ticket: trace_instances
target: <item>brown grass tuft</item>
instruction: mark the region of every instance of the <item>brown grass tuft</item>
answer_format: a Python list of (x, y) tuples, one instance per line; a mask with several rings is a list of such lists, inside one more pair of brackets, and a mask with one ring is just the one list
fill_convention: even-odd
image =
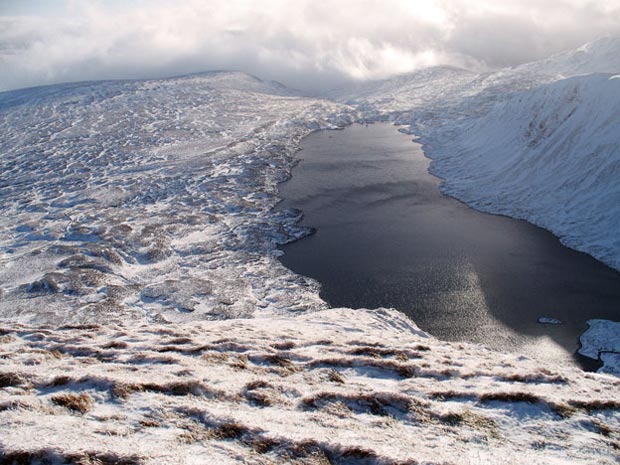
[(341, 403), (354, 412), (365, 413), (382, 416), (390, 415), (394, 411), (401, 413), (409, 413), (413, 404), (410, 398), (403, 395), (391, 393), (355, 394), (342, 394), (325, 392), (303, 399), (301, 403), (302, 408), (309, 409), (324, 409), (331, 404)]
[(54, 404), (64, 407), (72, 411), (81, 413), (82, 414), (86, 413), (91, 410), (94, 404), (94, 401), (91, 396), (85, 393), (76, 394), (70, 393), (54, 395), (51, 399)]
[(262, 436), (260, 436), (247, 441), (244, 441), (246, 445), (250, 447), (259, 454), (264, 454), (268, 452), (276, 447), (280, 445), (280, 444), (277, 440)]
[(499, 434), (496, 423), (491, 419), (471, 411), (472, 410), (466, 409), (460, 412), (457, 412), (440, 415), (436, 418), (440, 421), (451, 426), (456, 426), (465, 425), (482, 432), (494, 438), (499, 438)]
[(273, 391), (274, 387), (270, 384), (262, 380), (259, 380), (247, 383), (243, 391), (243, 396), (250, 402), (259, 406), (269, 406), (274, 404)]
[(102, 329), (102, 326), (98, 324), (67, 324), (69, 325), (65, 325), (58, 328), (60, 330), (97, 330)]
[(117, 398), (121, 399), (125, 399), (135, 392), (140, 392), (144, 390), (142, 386), (138, 384), (116, 383), (112, 389), (112, 394)]
[(569, 402), (571, 406), (587, 410), (587, 411), (602, 410), (620, 409), (620, 400), (597, 400), (574, 400)]
[(88, 453), (77, 455), (73, 455), (66, 457), (64, 463), (79, 465), (140, 465), (145, 462), (138, 456), (122, 456), (112, 453), (104, 453), (86, 452)]
[(165, 342), (165, 344), (178, 345), (190, 344), (194, 342), (193, 339), (186, 337), (177, 337)]
[(566, 419), (574, 415), (577, 411), (577, 409), (565, 403), (550, 403), (549, 404), (553, 411), (562, 418)]
[(203, 353), (200, 357), (203, 360), (209, 363), (218, 364), (219, 364), (228, 360), (228, 354), (224, 353), (210, 351), (210, 352)]
[(295, 347), (297, 345), (291, 341), (284, 341), (286, 342), (281, 342), (273, 344), (272, 347), (278, 350), (289, 350)]
[(425, 345), (419, 344), (418, 344), (411, 348), (414, 350), (420, 351), (422, 352), (426, 351), (430, 351), (431, 349), (430, 347)]
[(290, 359), (279, 355), (267, 355), (262, 358), (264, 362), (280, 367), (292, 372), (301, 370), (295, 365)]
[(0, 465), (29, 465), (33, 463), (36, 463), (44, 457), (44, 455), (37, 451), (18, 451), (6, 452), (0, 451)]
[(244, 370), (248, 368), (248, 366), (249, 360), (247, 356), (242, 354), (237, 356), (231, 360), (232, 361), (228, 364), (233, 368), (239, 370)]
[(224, 423), (215, 427), (209, 432), (209, 436), (213, 439), (221, 440), (234, 439), (239, 439), (245, 434), (249, 432), (249, 429), (245, 426), (239, 423), (233, 422), (227, 422), (229, 423)]
[(15, 330), (4, 327), (0, 327), (0, 336), (2, 336), (15, 332)]
[(541, 373), (537, 374), (523, 374), (515, 373), (513, 374), (507, 375), (499, 377), (499, 380), (504, 381), (510, 382), (533, 383), (549, 383), (568, 384), (568, 379), (560, 375), (556, 375), (544, 374)]
[(15, 373), (7, 372), (3, 372), (5, 373), (0, 373), (0, 388), (10, 387), (14, 387), (23, 385), (27, 381), (23, 377)]
[(107, 349), (123, 349), (128, 348), (128, 344), (126, 342), (122, 341), (112, 341), (110, 342), (105, 344), (101, 346), (102, 348)]
[(147, 428), (153, 428), (162, 426), (162, 424), (160, 421), (152, 419), (144, 419), (139, 421), (139, 425), (142, 427)]
[(596, 432), (602, 436), (609, 437), (615, 435), (620, 437), (620, 433), (610, 426), (602, 421), (598, 419), (594, 418), (592, 421), (597, 431)]
[(529, 393), (523, 392), (495, 392), (493, 393), (486, 393), (481, 395), (478, 399), (482, 402), (498, 401), (503, 402), (523, 402), (532, 403), (532, 404), (541, 402), (541, 399), (537, 396)]
[(50, 381), (47, 385), (49, 387), (54, 387), (63, 386), (68, 384), (75, 380), (69, 376), (63, 375), (59, 376), (57, 376)]
[(263, 388), (273, 388), (273, 386), (269, 383), (265, 381), (261, 380), (256, 380), (246, 384), (245, 389), (246, 390), (251, 390)]
[(343, 384), (345, 383), (345, 379), (340, 373), (333, 369), (329, 369), (328, 373), (328, 377), (329, 381), (334, 382), (339, 384)]
[(389, 349), (381, 347), (371, 346), (362, 346), (348, 351), (349, 355), (360, 356), (367, 356), (376, 358), (387, 357), (395, 357), (399, 359), (404, 361), (409, 360), (407, 356), (402, 350)]

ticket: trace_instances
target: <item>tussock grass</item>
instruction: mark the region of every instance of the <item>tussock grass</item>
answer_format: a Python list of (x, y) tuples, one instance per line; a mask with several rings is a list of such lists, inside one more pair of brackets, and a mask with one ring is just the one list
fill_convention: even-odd
[(334, 367), (339, 368), (366, 367), (389, 371), (402, 378), (410, 378), (418, 375), (418, 368), (415, 366), (401, 363), (391, 360), (378, 359), (369, 357), (359, 358), (351, 358), (343, 357), (339, 358), (324, 358), (311, 361), (307, 366), (311, 368), (320, 367)]
[(252, 360), (254, 363), (274, 365), (283, 369), (288, 372), (296, 372), (301, 370), (301, 367), (297, 366), (293, 361), (288, 358), (284, 357), (280, 355), (265, 355), (263, 356), (253, 357)]
[(328, 380), (339, 384), (344, 384), (345, 382), (345, 378), (337, 371), (333, 369), (329, 369), (327, 374), (328, 376)]
[(162, 426), (162, 424), (160, 421), (153, 419), (144, 419), (139, 421), (139, 425), (142, 427), (147, 428), (153, 428)]
[(116, 398), (121, 399), (126, 399), (132, 394), (136, 392), (140, 392), (144, 390), (142, 385), (138, 384), (126, 383), (116, 383), (112, 388), (112, 393)]
[(620, 400), (572, 400), (568, 402), (571, 406), (589, 411), (601, 410), (620, 409)]
[(22, 376), (15, 373), (8, 372), (0, 373), (0, 388), (13, 387), (21, 386), (26, 383), (26, 379)]
[(30, 403), (19, 400), (8, 400), (10, 401), (0, 402), (0, 412), (8, 410), (22, 409), (27, 410), (36, 410), (38, 408)]
[(10, 334), (15, 332), (15, 330), (10, 328), (2, 327), (0, 327), (0, 336), (2, 336)]
[(497, 424), (491, 419), (467, 409), (463, 410), (464, 411), (445, 414), (437, 416), (437, 420), (448, 425), (457, 427), (462, 425), (466, 425), (472, 428), (482, 432), (491, 437), (499, 438), (499, 434)]
[(288, 350), (292, 349), (296, 347), (295, 343), (291, 341), (284, 341), (286, 342), (281, 342), (273, 344), (272, 346), (274, 349), (281, 350)]
[(16, 451), (6, 452), (0, 451), (0, 465), (29, 465), (36, 462), (41, 460), (45, 455), (40, 452), (26, 451)]
[(211, 351), (209, 352), (204, 353), (199, 357), (203, 360), (209, 363), (215, 364), (219, 364), (225, 361), (229, 358), (227, 354), (226, 353), (216, 352)]
[(486, 393), (479, 396), (479, 400), (482, 402), (498, 401), (503, 402), (524, 402), (533, 404), (538, 403), (543, 401), (539, 397), (530, 393), (524, 392), (494, 392), (490, 393)]
[(159, 384), (149, 383), (141, 385), (142, 390), (177, 396), (196, 395), (202, 395), (211, 394), (211, 390), (200, 382), (193, 380), (188, 381), (172, 382), (164, 384)]
[(575, 414), (578, 410), (578, 409), (569, 405), (565, 403), (561, 403), (549, 402), (550, 406), (557, 415), (564, 419), (569, 418)]
[(69, 376), (64, 375), (60, 375), (53, 378), (46, 386), (49, 387), (54, 387), (63, 386), (75, 381), (74, 379)]
[(45, 449), (46, 450), (26, 451), (0, 451), (0, 465), (20, 465), (43, 464), (50, 464), (54, 463), (72, 465), (142, 465), (144, 462), (142, 458), (138, 456), (125, 456), (113, 453), (107, 453), (89, 452), (78, 454), (61, 454), (56, 451)]
[(238, 355), (232, 359), (230, 363), (228, 364), (233, 368), (239, 370), (244, 370), (248, 369), (249, 359), (247, 355), (241, 354), (243, 355)]
[(212, 398), (225, 399), (227, 398), (226, 394), (222, 391), (212, 389), (200, 382), (195, 380), (189, 380), (187, 381), (177, 381), (159, 384), (155, 383), (117, 383), (112, 386), (112, 394), (119, 399), (126, 399), (132, 394), (138, 392), (151, 392), (174, 396), (186, 396), (190, 395), (199, 396), (204, 396)]
[(141, 465), (145, 462), (140, 456), (124, 456), (110, 452), (106, 453), (98, 453), (88, 452), (84, 454), (71, 455), (65, 458), (65, 463), (80, 465)]
[(165, 342), (165, 344), (177, 345), (181, 345), (190, 344), (194, 342), (193, 339), (186, 337), (177, 337)]
[(463, 391), (447, 390), (442, 391), (432, 391), (427, 394), (429, 398), (441, 401), (453, 399), (475, 399), (475, 395), (471, 393)]
[(80, 393), (78, 394), (70, 393), (56, 395), (51, 398), (52, 402), (57, 405), (82, 414), (86, 413), (91, 410), (94, 405), (94, 401), (91, 396), (86, 393)]
[(129, 347), (127, 343), (123, 341), (112, 341), (101, 346), (104, 349), (125, 349)]
[(87, 331), (98, 330), (102, 329), (102, 326), (98, 324), (67, 324), (69, 325), (64, 325), (58, 328), (60, 330), (80, 330)]
[(273, 405), (275, 402), (275, 398), (273, 394), (274, 387), (270, 384), (261, 380), (257, 380), (246, 384), (242, 392), (243, 396), (250, 402), (256, 405), (263, 407)]
[(358, 413), (369, 413), (374, 415), (385, 416), (390, 415), (393, 411), (402, 414), (411, 412), (412, 403), (410, 398), (404, 395), (390, 393), (356, 394), (343, 394), (324, 392), (303, 399), (301, 405), (303, 409), (324, 409), (327, 405), (337, 403), (342, 403), (351, 410)]
[(240, 439), (241, 437), (249, 432), (249, 428), (246, 426), (236, 422), (229, 422), (218, 425), (209, 431), (209, 436), (213, 439), (221, 440)]
[(567, 384), (568, 380), (566, 377), (558, 375), (551, 375), (539, 373), (537, 374), (527, 374), (513, 373), (515, 374), (505, 375), (497, 378), (501, 381), (511, 382), (530, 383), (540, 384), (542, 383), (557, 384), (555, 383)]

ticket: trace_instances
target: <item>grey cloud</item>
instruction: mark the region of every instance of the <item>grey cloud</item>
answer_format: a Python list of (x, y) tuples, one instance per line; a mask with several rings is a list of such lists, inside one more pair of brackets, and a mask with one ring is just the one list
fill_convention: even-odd
[(156, 77), (214, 69), (242, 70), (270, 79), (276, 79), (295, 87), (318, 90), (362, 79), (381, 78), (426, 66), (442, 64), (485, 68), (519, 64), (565, 49), (572, 48), (603, 35), (620, 35), (620, 0), (557, 0), (544, 2), (529, 0), (500, 2), (488, 0), (371, 0), (309, 1), (262, 0), (158, 1), (129, 0), (123, 5), (85, 0), (71, 4), (64, 15), (31, 17), (0, 17), (0, 90), (57, 82), (94, 79)]

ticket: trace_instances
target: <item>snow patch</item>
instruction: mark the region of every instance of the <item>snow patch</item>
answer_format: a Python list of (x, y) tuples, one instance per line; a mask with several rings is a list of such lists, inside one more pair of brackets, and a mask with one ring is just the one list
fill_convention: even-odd
[(603, 366), (598, 371), (602, 373), (613, 374), (620, 377), (620, 322), (616, 322), (605, 320), (589, 320), (588, 323), (589, 328), (580, 337), (581, 347), (578, 352), (587, 357), (603, 362)]

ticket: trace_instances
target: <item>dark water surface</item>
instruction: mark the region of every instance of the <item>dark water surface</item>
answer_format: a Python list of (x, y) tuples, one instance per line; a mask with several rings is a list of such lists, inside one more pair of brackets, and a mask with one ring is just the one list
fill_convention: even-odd
[[(444, 340), (478, 342), (503, 351), (516, 351), (556, 362), (589, 366), (583, 358), (575, 356), (579, 336), (586, 328), (586, 320), (596, 318), (620, 320), (620, 274), (588, 256), (562, 246), (553, 234), (522, 221), (478, 212), (438, 191), (439, 180), (427, 172), (429, 161), (424, 157), (420, 146), (388, 124), (368, 125), (353, 125), (342, 131), (324, 131), (315, 133), (306, 138), (291, 180), (280, 185), (282, 208), (299, 208), (305, 213), (303, 224), (317, 229), (316, 234), (283, 247), (282, 263), (297, 273), (314, 278), (322, 284), (321, 297), (331, 305), (358, 308), (395, 307), (408, 315), (424, 330)], [(542, 325), (537, 322), (539, 317), (552, 317), (564, 321), (563, 325)]]

